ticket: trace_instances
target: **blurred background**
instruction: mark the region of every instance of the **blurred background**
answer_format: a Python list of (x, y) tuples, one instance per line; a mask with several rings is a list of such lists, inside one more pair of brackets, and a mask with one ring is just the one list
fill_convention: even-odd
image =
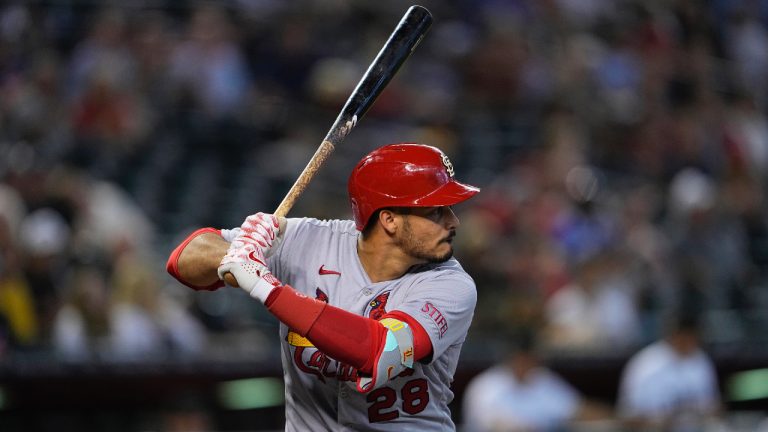
[[(628, 361), (647, 345), (665, 340), (671, 316), (694, 322), (699, 356), (710, 364), (716, 385), (706, 423), (686, 429), (648, 425), (646, 430), (768, 430), (768, 88), (768, 0), (466, 0), (425, 2), (436, 22), (404, 67), (302, 195), (290, 216), (352, 218), (346, 195), (347, 174), (362, 155), (383, 144), (406, 141), (437, 145), (451, 157), (459, 179), (483, 188), (481, 195), (455, 208), (461, 219), (456, 255), (478, 284), (478, 306), (454, 381), (453, 417), (462, 429), (474, 430), (465, 391), (479, 373), (504, 362), (522, 346), (535, 347), (537, 363), (562, 379), (576, 397), (597, 406), (596, 415), (533, 430), (616, 430), (626, 408), (620, 390)], [(198, 226), (235, 227), (251, 212), (274, 210), (323, 137), (352, 89), (409, 5), (408, 1), (300, 0), (163, 1), (7, 0), (0, 2), (0, 431), (278, 430), (283, 426), (283, 401), (276, 321), (238, 289), (196, 293), (175, 282), (163, 269), (170, 250)]]

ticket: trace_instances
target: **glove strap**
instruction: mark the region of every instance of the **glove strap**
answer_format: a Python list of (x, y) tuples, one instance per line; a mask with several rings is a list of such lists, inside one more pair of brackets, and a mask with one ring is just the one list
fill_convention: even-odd
[(251, 297), (257, 299), (263, 303), (266, 303), (267, 299), (274, 289), (280, 286), (281, 284), (278, 279), (274, 277), (271, 273), (267, 273), (264, 277), (258, 279), (256, 283), (251, 289), (249, 293)]

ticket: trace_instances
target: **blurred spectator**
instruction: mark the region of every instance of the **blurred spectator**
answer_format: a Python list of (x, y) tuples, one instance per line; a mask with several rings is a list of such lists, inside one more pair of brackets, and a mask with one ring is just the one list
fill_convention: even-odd
[(62, 305), (56, 315), (53, 328), (52, 342), (56, 353), (68, 360), (93, 360), (102, 358), (109, 354), (110, 347), (109, 342), (111, 331), (110, 325), (109, 292), (106, 270), (95, 264), (80, 264), (72, 269), (67, 283), (63, 290)]
[(105, 9), (95, 14), (89, 33), (76, 46), (71, 56), (69, 66), (70, 71), (69, 84), (66, 88), (71, 106), (71, 121), (74, 143), (70, 156), (80, 164), (101, 175), (113, 175), (121, 168), (120, 164), (136, 151), (148, 132), (148, 115), (143, 93), (136, 91), (138, 86), (137, 61), (130, 49), (126, 15), (121, 9)]
[(640, 329), (638, 306), (635, 300), (635, 288), (628, 272), (626, 258), (614, 250), (596, 255), (577, 265), (573, 282), (557, 292), (546, 302), (544, 339), (548, 347), (555, 349), (593, 351), (598, 352), (609, 349), (613, 352), (630, 348), (639, 341)]
[(0, 214), (0, 323), (0, 358), (6, 348), (13, 349), (31, 348), (39, 342), (38, 320), (35, 308), (35, 299), (22, 271), (19, 254), (14, 236), (5, 218)]
[(126, 44), (127, 26), (126, 11), (116, 8), (106, 8), (94, 13), (85, 36), (78, 42), (70, 56), (70, 82), (67, 88), (73, 101), (87, 93), (93, 82), (101, 82), (108, 86), (130, 90), (137, 77), (135, 62)]
[(118, 249), (127, 241), (136, 248), (148, 251), (155, 233), (155, 225), (138, 205), (131, 196), (116, 184), (110, 181), (97, 180), (83, 176), (75, 183), (74, 188), (71, 192), (77, 194), (82, 206), (79, 215), (78, 233), (81, 246), (88, 245), (104, 249), (108, 252), (114, 252)]
[(693, 314), (686, 312), (671, 319), (667, 324), (664, 338), (640, 350), (629, 360), (622, 374), (618, 404), (619, 413), (630, 430), (681, 432), (705, 430), (707, 426), (715, 426), (721, 407), (716, 372), (711, 359), (701, 348), (697, 323)]
[(643, 326), (642, 342), (647, 342), (656, 338), (658, 334), (657, 316), (658, 310), (667, 310), (675, 306), (679, 300), (677, 272), (672, 258), (673, 252), (670, 238), (655, 221), (663, 207), (663, 195), (657, 187), (643, 183), (629, 188), (624, 197), (621, 218), (621, 242), (627, 251), (627, 258), (632, 260), (632, 279), (638, 288), (637, 300)]
[(692, 289), (681, 292), (679, 301), (690, 300), (699, 302), (700, 307), (707, 309), (725, 309), (739, 306), (743, 288), (747, 285), (750, 263), (748, 254), (746, 232), (744, 227), (731, 210), (722, 205), (723, 196), (718, 185), (712, 177), (695, 168), (686, 168), (677, 173), (673, 178), (669, 187), (668, 206), (669, 212), (667, 216), (668, 234), (674, 249), (675, 262), (679, 269), (683, 287)]
[(68, 248), (71, 244), (71, 228), (59, 212), (49, 207), (45, 207), (34, 211), (26, 216), (20, 225), (19, 239), (22, 256), (21, 260), (25, 278), (34, 299), (35, 312), (39, 325), (40, 335), (46, 340), (50, 340), (54, 317), (60, 304), (60, 293), (62, 277), (66, 272)]
[(764, 23), (760, 21), (756, 10), (749, 10), (755, 7), (746, 2), (739, 6), (735, 6), (729, 15), (728, 23), (726, 27), (725, 40), (730, 58), (733, 62), (734, 73), (739, 86), (751, 91), (764, 110), (767, 106), (768, 88), (764, 78), (768, 72), (768, 31)]
[(552, 236), (565, 252), (568, 262), (576, 264), (585, 261), (607, 249), (614, 247), (618, 239), (617, 234), (618, 222), (616, 213), (600, 200), (598, 195), (606, 193), (597, 172), (592, 168), (584, 166), (575, 166), (567, 171), (563, 179), (570, 202), (569, 206), (560, 213), (554, 222)]
[(529, 331), (517, 337), (502, 362), (479, 374), (471, 380), (465, 392), (463, 402), (464, 424), (467, 431), (478, 432), (503, 431), (510, 432), (526, 432), (567, 430), (567, 426), (575, 422), (590, 420), (607, 420), (611, 414), (607, 408), (583, 398), (576, 389), (543, 364), (539, 358), (533, 333)]
[(727, 149), (732, 160), (734, 170), (745, 171), (752, 176), (764, 180), (768, 174), (768, 122), (763, 111), (759, 109), (755, 97), (742, 91), (736, 91), (736, 94), (729, 97), (725, 120)]
[(113, 275), (110, 281), (113, 291), (111, 301), (110, 319), (111, 337), (110, 354), (117, 360), (139, 360), (154, 356), (159, 358), (176, 354), (200, 354), (205, 347), (205, 338), (203, 326), (175, 299), (162, 290), (157, 276), (148, 270), (148, 266), (127, 243), (116, 259)]
[(212, 3), (203, 3), (194, 10), (188, 23), (187, 36), (176, 48), (172, 54), (169, 71), (172, 82), (179, 86), (179, 91), (189, 93), (195, 106), (212, 119), (235, 114), (236, 110), (242, 106), (250, 84), (249, 74), (242, 50), (236, 39), (235, 29), (232, 25), (225, 9)]
[[(4, 222), (9, 242), (11, 241), (15, 242), (19, 231), (19, 227), (22, 220), (27, 212), (26, 204), (21, 195), (16, 189), (4, 183), (0, 182), (0, 217)], [(3, 246), (10, 247), (7, 243)]]
[(109, 269), (98, 263), (82, 263), (73, 268), (69, 282), (65, 288), (64, 303), (56, 316), (53, 339), (55, 349), (64, 358), (72, 360), (86, 360), (105, 359), (123, 361), (131, 361), (161, 358), (176, 354), (201, 353), (206, 345), (202, 325), (185, 310), (182, 304), (165, 294), (157, 279), (143, 262), (128, 248), (120, 252)]
[(738, 219), (745, 231), (746, 243), (746, 250), (749, 266), (746, 270), (749, 274), (748, 283), (753, 286), (760, 284), (768, 273), (768, 216), (766, 212), (765, 198), (762, 193), (760, 180), (748, 174), (736, 172), (725, 180), (723, 186), (723, 193), (724, 207)]

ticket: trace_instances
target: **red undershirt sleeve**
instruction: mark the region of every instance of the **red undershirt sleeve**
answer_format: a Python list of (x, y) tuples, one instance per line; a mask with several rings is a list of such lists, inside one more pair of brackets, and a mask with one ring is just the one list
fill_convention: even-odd
[(217, 229), (208, 227), (196, 230), (183, 240), (171, 253), (167, 261), (166, 266), (167, 272), (184, 285), (196, 290), (205, 290), (212, 291), (225, 286), (224, 281), (217, 281), (210, 285), (202, 287), (193, 285), (182, 279), (178, 267), (178, 261), (181, 254), (185, 248), (193, 239), (202, 234), (207, 233), (213, 233), (221, 236), (221, 231)]
[[(281, 321), (302, 335), (307, 337), (318, 349), (338, 361), (348, 364), (365, 374), (371, 374), (380, 347), (386, 337), (387, 329), (376, 320), (360, 316), (301, 294), (289, 286), (282, 286), (272, 292), (265, 303), (268, 309)], [(414, 337), (415, 360), (419, 360), (429, 355), (432, 350), (428, 335), (421, 325), (407, 314), (399, 311), (394, 311), (385, 315), (405, 322), (411, 327)]]

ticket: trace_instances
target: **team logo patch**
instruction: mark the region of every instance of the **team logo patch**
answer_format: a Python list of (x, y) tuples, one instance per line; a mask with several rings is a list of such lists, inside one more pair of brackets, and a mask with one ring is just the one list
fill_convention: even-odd
[(373, 299), (368, 304), (364, 313), (364, 316), (368, 316), (370, 318), (375, 320), (379, 320), (386, 312), (385, 308), (387, 303), (388, 298), (390, 294), (390, 291), (387, 291), (378, 295)]
[(448, 323), (441, 312), (432, 304), (427, 301), (421, 309), (421, 312), (428, 316), (437, 326), (439, 333), (439, 338), (442, 338), (448, 329)]
[(443, 154), (442, 157), (442, 162), (446, 169), (450, 177), (453, 178), (455, 173), (454, 169), (452, 164), (447, 156), (448, 155)]
[(318, 287), (317, 289), (316, 287), (316, 299), (323, 302), (328, 303), (329, 299), (327, 294), (325, 293)]

